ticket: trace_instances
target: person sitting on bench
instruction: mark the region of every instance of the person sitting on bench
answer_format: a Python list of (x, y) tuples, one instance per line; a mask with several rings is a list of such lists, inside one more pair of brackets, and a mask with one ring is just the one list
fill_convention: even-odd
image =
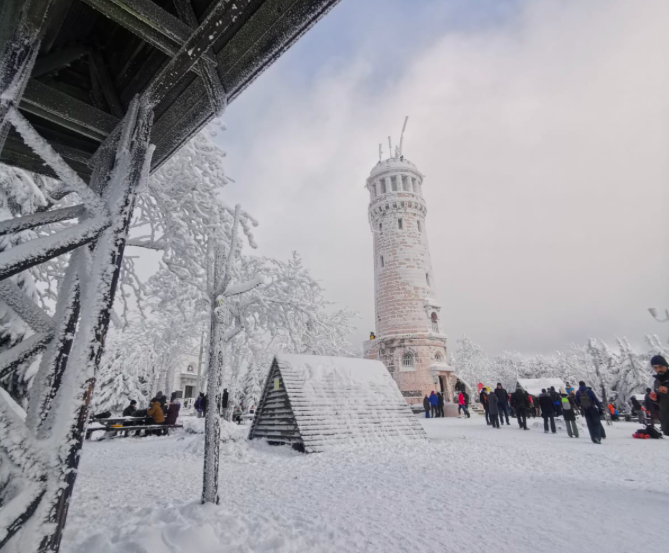
[(171, 402), (168, 408), (167, 415), (165, 422), (166, 425), (172, 425), (176, 424), (180, 409), (180, 404), (177, 398), (174, 398)]
[(165, 418), (161, 404), (159, 399), (153, 398), (150, 402), (150, 406), (147, 410), (147, 416), (152, 418), (154, 424), (165, 424)]
[(135, 416), (137, 409), (136, 407), (137, 403), (135, 400), (131, 400), (129, 405), (124, 409), (122, 416), (125, 417), (131, 417)]

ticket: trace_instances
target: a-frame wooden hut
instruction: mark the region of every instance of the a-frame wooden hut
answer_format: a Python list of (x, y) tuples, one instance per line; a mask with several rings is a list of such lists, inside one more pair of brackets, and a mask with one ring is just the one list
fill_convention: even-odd
[(425, 440), (425, 433), (417, 418), (411, 411), (385, 366), (379, 361), (360, 359), (305, 355), (280, 354), (274, 358), (250, 432), (249, 439), (264, 439), (273, 444), (290, 444), (296, 449), (309, 453), (323, 451), (337, 446), (366, 445), (397, 440)]

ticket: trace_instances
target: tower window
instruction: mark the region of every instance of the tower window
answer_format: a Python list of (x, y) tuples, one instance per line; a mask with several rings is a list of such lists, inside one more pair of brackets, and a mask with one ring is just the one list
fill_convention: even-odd
[(382, 222), (380, 222), (379, 225), (379, 231), (382, 231)]
[(406, 191), (410, 191), (410, 187), (407, 176), (402, 176), (402, 182), (403, 190)]
[(384, 267), (384, 257), (382, 256), (380, 256), (380, 264), (383, 269)]
[(385, 179), (381, 179), (380, 182), (381, 189), (381, 193), (383, 194), (387, 192)]
[(436, 362), (442, 362), (443, 359), (441, 354), (438, 352), (436, 352), (434, 357)]
[(414, 357), (413, 353), (409, 352), (403, 354), (402, 360), (402, 364), (403, 368), (409, 368), (414, 367)]
[(398, 227), (401, 231), (403, 227), (403, 221), (402, 219), (398, 219)]
[(439, 331), (439, 327), (437, 314), (434, 311), (431, 315), (431, 321), (432, 331), (438, 333)]
[(430, 276), (427, 272), (426, 274), (426, 281), (428, 286), (432, 285), (431, 284), (430, 280)]
[(417, 223), (418, 231), (421, 232), (421, 221), (417, 221)]
[(398, 191), (397, 177), (393, 176), (389, 178), (391, 178), (392, 186), (392, 191)]

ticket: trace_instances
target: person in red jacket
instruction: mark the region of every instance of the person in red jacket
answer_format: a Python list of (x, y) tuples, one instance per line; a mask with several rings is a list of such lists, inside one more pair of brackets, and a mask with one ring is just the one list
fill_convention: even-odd
[(458, 413), (459, 413), (458, 417), (461, 418), (461, 412), (462, 410), (467, 417), (468, 418), (470, 418), (470, 415), (468, 411), (465, 399), (464, 392), (460, 391), (458, 397), (458, 404), (459, 402)]

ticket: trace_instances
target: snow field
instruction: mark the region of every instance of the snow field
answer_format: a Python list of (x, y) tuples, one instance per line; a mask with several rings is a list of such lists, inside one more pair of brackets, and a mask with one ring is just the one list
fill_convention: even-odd
[(564, 430), (545, 436), (540, 419), (529, 419), (531, 431), (519, 431), (514, 418), (500, 430), (487, 427), (482, 417), (467, 419), (422, 419), (429, 441), (302, 455), (287, 448), (243, 441), (245, 429), (225, 424), (224, 434), (232, 438), (223, 445), (220, 465), (222, 506), (199, 506), (202, 481), (202, 434), (186, 434), (138, 439), (118, 439), (86, 444), (62, 549), (63, 553), (142, 553), (151, 551), (215, 553), (226, 552), (365, 552), (468, 551), (484, 543), (521, 553), (564, 549), (576, 552), (624, 553), (634, 550), (668, 551), (668, 440), (634, 440), (631, 436), (638, 425), (623, 422), (607, 428), (608, 438), (602, 446), (591, 444), (585, 428), (579, 439), (569, 439)]

